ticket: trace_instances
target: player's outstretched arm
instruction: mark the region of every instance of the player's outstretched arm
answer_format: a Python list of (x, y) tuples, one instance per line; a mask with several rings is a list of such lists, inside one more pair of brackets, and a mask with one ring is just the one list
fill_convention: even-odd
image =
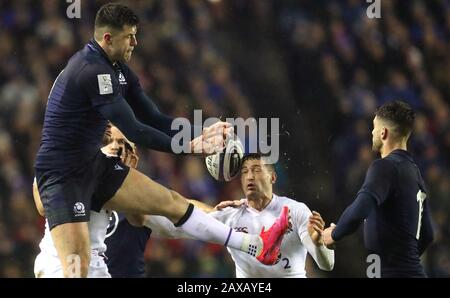
[[(143, 91), (139, 86), (139, 89), (133, 97), (134, 102), (133, 107), (134, 109), (139, 108), (140, 113), (145, 116), (138, 119), (145, 124), (155, 128), (163, 132), (169, 136), (174, 137), (179, 131), (172, 128), (172, 125), (174, 118), (162, 113), (157, 106)], [(233, 131), (230, 123), (219, 121), (218, 122), (206, 128), (198, 127), (191, 125), (191, 136), (192, 140), (201, 135), (203, 136), (203, 139), (210, 141), (215, 134), (227, 134), (233, 133)], [(196, 130), (200, 133), (195, 134)]]
[(203, 154), (205, 153), (212, 154), (221, 150), (224, 148), (226, 136), (233, 130), (229, 123), (222, 122), (218, 122), (211, 126), (204, 129), (202, 135), (191, 141), (187, 139), (185, 143), (180, 144), (178, 140), (173, 139), (161, 131), (157, 129), (142, 123), (136, 118), (132, 109), (124, 99), (121, 97), (108, 104), (97, 106), (98, 111), (107, 119), (108, 119), (121, 130), (128, 139), (133, 142), (144, 146), (150, 149), (166, 152), (175, 153), (172, 149), (172, 145), (181, 145), (183, 152), (189, 152)]
[(139, 120), (143, 123), (147, 125), (151, 126), (163, 132), (169, 136), (173, 137), (177, 132), (177, 130), (172, 130), (171, 127), (174, 118), (167, 115), (161, 112), (151, 98), (146, 95), (143, 90), (139, 88), (140, 89), (133, 97), (134, 103), (135, 103), (134, 107), (135, 111), (137, 107), (143, 116)]
[(144, 146), (150, 149), (166, 152), (172, 152), (171, 145), (172, 138), (157, 129), (144, 124), (137, 120), (133, 111), (126, 101), (122, 97), (109, 104), (97, 106), (98, 111), (102, 114), (102, 116), (109, 120), (122, 131), (125, 136), (131, 141)]
[(331, 241), (338, 241), (344, 237), (351, 234), (355, 232), (365, 218), (367, 218), (372, 211), (377, 206), (376, 199), (370, 194), (366, 192), (360, 192), (354, 202), (349, 206), (346, 209), (341, 216), (335, 228), (331, 230), (330, 235), (326, 232), (331, 228), (326, 229), (324, 233), (324, 241), (327, 246), (331, 244), (328, 236), (332, 236), (331, 237)]
[[(191, 152), (195, 154), (212, 154), (221, 151), (224, 147), (227, 135), (233, 134), (233, 128), (230, 123), (219, 121), (212, 125), (204, 128), (191, 125), (190, 136), (191, 134), (190, 144)], [(137, 92), (133, 96), (133, 102), (132, 106), (134, 110), (139, 109), (141, 117), (139, 121), (143, 123), (159, 130), (171, 137), (176, 137), (179, 131), (178, 129), (173, 129), (172, 125), (174, 118), (167, 115), (161, 112), (153, 101), (139, 87)]]
[(322, 234), (325, 224), (319, 213), (314, 210), (308, 220), (308, 231), (307, 235), (302, 238), (302, 243), (313, 258), (318, 266), (322, 270), (329, 271), (333, 270), (334, 266), (335, 259), (334, 250), (329, 249), (325, 246), (322, 238)]
[(397, 171), (390, 161), (385, 159), (379, 159), (374, 161), (368, 170), (364, 183), (355, 200), (344, 212), (341, 216), (336, 227), (330, 227), (324, 230), (323, 236), (326, 245), (329, 246), (344, 237), (356, 231), (356, 230), (362, 222), (376, 206), (383, 203), (388, 196), (391, 187), (392, 181), (395, 181)]

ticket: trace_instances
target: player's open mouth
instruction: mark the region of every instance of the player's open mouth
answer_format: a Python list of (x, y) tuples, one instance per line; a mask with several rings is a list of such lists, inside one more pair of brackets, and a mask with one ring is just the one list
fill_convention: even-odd
[(255, 189), (255, 184), (251, 183), (248, 183), (247, 185), (247, 189)]

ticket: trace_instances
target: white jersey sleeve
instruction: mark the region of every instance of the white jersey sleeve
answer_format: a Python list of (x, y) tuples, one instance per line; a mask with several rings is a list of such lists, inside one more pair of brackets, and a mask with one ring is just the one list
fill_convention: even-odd
[(296, 231), (301, 241), (303, 241), (303, 238), (308, 235), (308, 220), (312, 213), (308, 207), (303, 203), (298, 203), (294, 205), (297, 208), (290, 208), (292, 223), (294, 227), (294, 231)]
[(312, 214), (309, 208), (304, 204), (300, 203), (298, 208), (294, 208), (291, 210), (291, 214), (293, 221), (293, 225), (297, 225), (297, 232), (300, 239), (303, 245), (315, 261), (319, 268), (323, 270), (329, 271), (333, 269), (334, 265), (334, 250), (327, 249), (324, 245), (316, 246), (313, 242), (308, 232), (308, 226), (309, 218)]

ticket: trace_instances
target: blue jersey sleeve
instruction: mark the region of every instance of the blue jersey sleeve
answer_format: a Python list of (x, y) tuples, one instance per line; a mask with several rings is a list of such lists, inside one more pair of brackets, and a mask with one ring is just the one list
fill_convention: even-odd
[(356, 231), (365, 218), (367, 218), (372, 211), (372, 210), (376, 208), (376, 201), (373, 196), (368, 193), (362, 192), (357, 195), (357, 197), (354, 202), (349, 206), (346, 209), (341, 216), (335, 228), (332, 233), (332, 237), (335, 241), (339, 241), (344, 237)]
[(373, 162), (368, 171), (366, 175), (364, 183), (358, 193), (366, 192), (376, 199), (378, 205), (381, 205), (385, 201), (388, 196), (392, 186), (395, 182), (396, 172), (395, 166), (388, 160), (384, 159), (378, 159)]
[[(97, 106), (97, 109), (105, 118), (109, 120), (123, 132), (129, 140), (136, 143), (144, 146), (150, 149), (166, 152), (173, 152), (171, 146), (172, 138), (160, 131), (154, 128), (144, 124), (137, 120), (131, 108), (122, 97), (110, 104)], [(189, 146), (188, 142), (185, 146)]]
[[(129, 93), (127, 99), (140, 122), (153, 127), (163, 132), (169, 136), (173, 137), (180, 131), (177, 129), (172, 129), (171, 126), (174, 118), (161, 112), (155, 103), (150, 97), (146, 95), (140, 84), (138, 77), (131, 69), (126, 66), (122, 66), (126, 70)], [(202, 131), (202, 128), (197, 128), (193, 125), (191, 125), (191, 138), (196, 137), (195, 131)]]
[(81, 90), (84, 91), (91, 101), (93, 106), (96, 107), (109, 104), (115, 102), (120, 96), (119, 82), (112, 68), (107, 65), (101, 64), (87, 64), (78, 75), (78, 83)]

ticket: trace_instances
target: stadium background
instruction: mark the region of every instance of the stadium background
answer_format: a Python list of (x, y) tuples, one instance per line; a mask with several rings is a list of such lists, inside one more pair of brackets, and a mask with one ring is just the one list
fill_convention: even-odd
[[(427, 273), (434, 277), (450, 277), (450, 121), (449, 117), (450, 95), (450, 4), (448, 0), (382, 1), (381, 19), (370, 20), (366, 15), (367, 2), (363, 0), (319, 1), (218, 0), (214, 1), (187, 0), (183, 1), (165, 0), (161, 1), (121, 1), (136, 9), (141, 20), (138, 36), (138, 46), (130, 63), (145, 89), (165, 112), (175, 116), (191, 117), (194, 108), (203, 109), (203, 116), (242, 117), (279, 117), (281, 122), (281, 159), (277, 167), (279, 178), (276, 189), (278, 194), (290, 196), (304, 202), (312, 209), (320, 211), (327, 223), (335, 220), (352, 200), (374, 155), (370, 151), (372, 113), (377, 106), (391, 99), (405, 99), (418, 111), (414, 135), (409, 145), (429, 186), (435, 238), (423, 258)], [(0, 8), (0, 277), (31, 277), (34, 259), (43, 230), (43, 220), (37, 216), (31, 195), (32, 167), (39, 143), (46, 100), (53, 81), (70, 57), (91, 38), (95, 11), (107, 1), (81, 0), (81, 20), (66, 17), (67, 1), (47, 0), (39, 1), (1, 0)], [(148, 276), (189, 277), (229, 277), (234, 275), (234, 265), (223, 248), (194, 241), (161, 240), (152, 237), (146, 251)], [(187, 196), (214, 204), (221, 200), (241, 198), (239, 181), (223, 184), (213, 181), (200, 158), (179, 158), (163, 153), (140, 150), (140, 170)], [(336, 266), (332, 273), (321, 272), (309, 258), (307, 269), (309, 276), (338, 277), (365, 277), (366, 256), (360, 231), (339, 244), (336, 254)]]

